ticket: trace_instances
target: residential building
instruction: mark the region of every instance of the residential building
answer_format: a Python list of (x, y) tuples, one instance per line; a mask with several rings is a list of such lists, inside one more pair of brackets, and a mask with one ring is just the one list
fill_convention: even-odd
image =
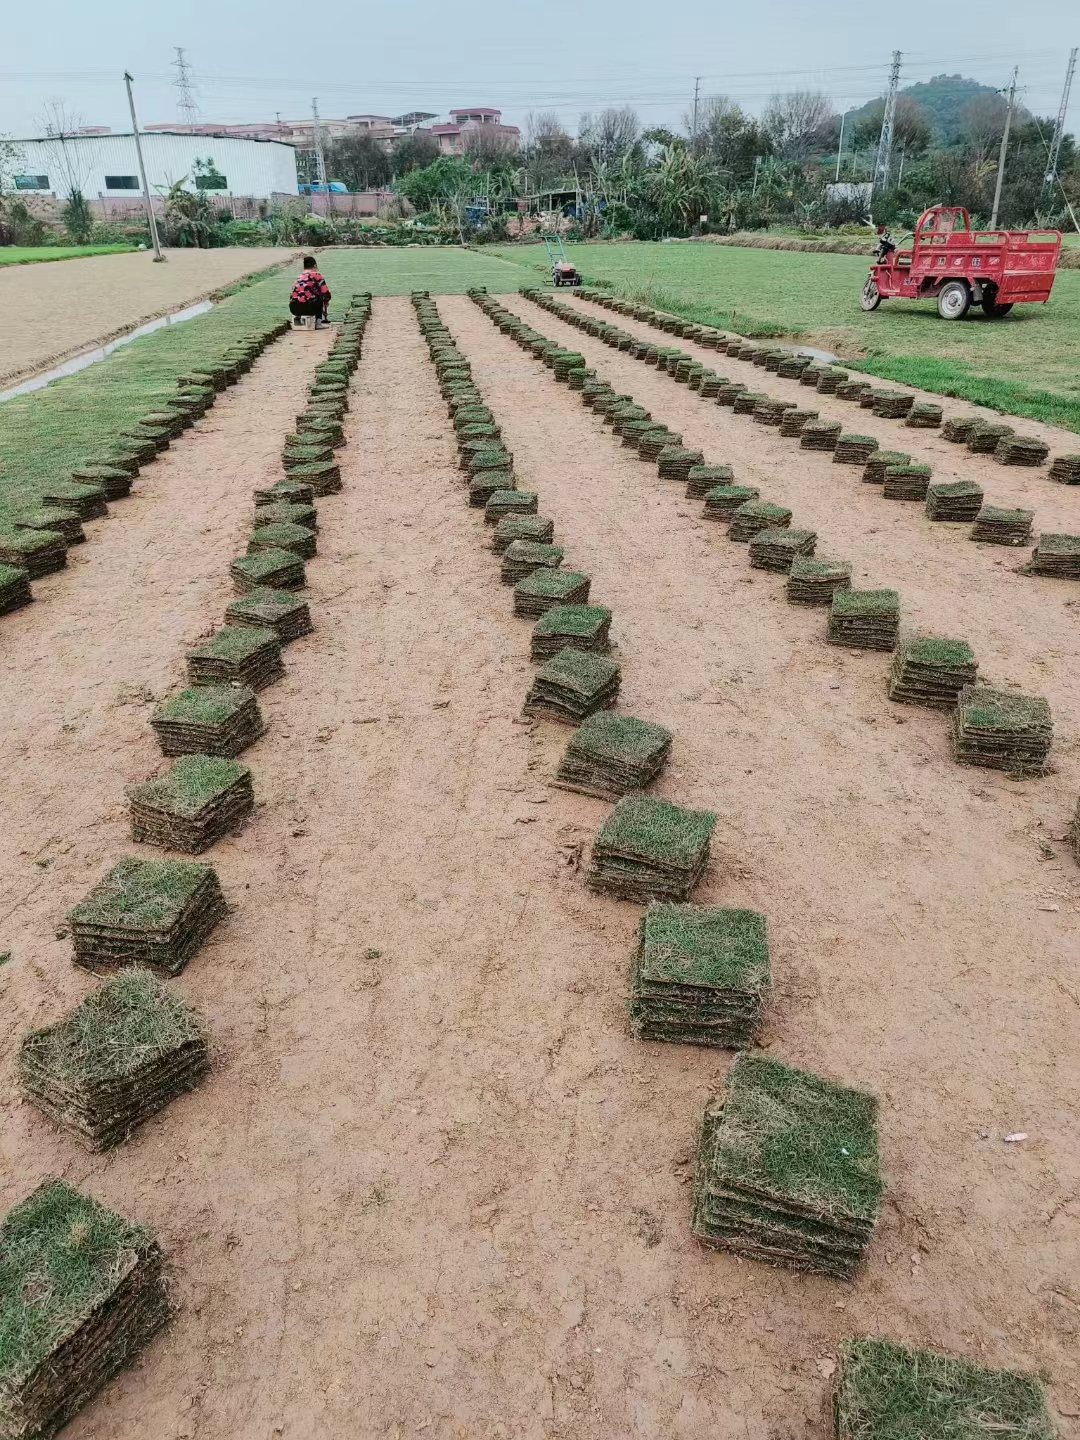
[(441, 152), (449, 154), (464, 154), (475, 144), (489, 143), (509, 151), (517, 151), (520, 147), (520, 131), (518, 127), (502, 124), (500, 110), (489, 107), (452, 107), (449, 111), (450, 123), (430, 126), (430, 133), (438, 142)]

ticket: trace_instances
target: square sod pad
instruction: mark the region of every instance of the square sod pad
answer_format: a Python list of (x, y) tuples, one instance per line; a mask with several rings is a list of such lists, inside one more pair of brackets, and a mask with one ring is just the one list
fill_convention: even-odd
[(62, 534), (56, 531), (25, 530), (5, 534), (0, 532), (0, 564), (25, 571), (31, 580), (39, 578), (64, 568), (67, 562), (67, 543)]
[(673, 736), (665, 727), (604, 709), (585, 719), (571, 737), (552, 783), (557, 787), (615, 801), (628, 792), (644, 789), (661, 771), (669, 754)]
[(504, 584), (515, 585), (541, 566), (557, 570), (561, 566), (564, 554), (561, 546), (515, 539), (502, 554), (500, 578)]
[(161, 1109), (176, 1096), (192, 1088), (209, 1067), (208, 1044), (196, 1016), (166, 985), (147, 970), (133, 968), (109, 979), (59, 1022), (24, 1036), (17, 1065), (23, 1092), (55, 1123), (69, 1130), (95, 1150), (103, 1150), (123, 1141), (136, 1125)]
[(850, 589), (852, 568), (850, 562), (816, 558), (798, 557), (793, 560), (789, 569), (786, 596), (791, 603), (811, 605), (830, 605), (835, 591)]
[(554, 537), (554, 522), (547, 518), (536, 515), (507, 514), (500, 518), (495, 525), (491, 539), (491, 548), (497, 553), (503, 553), (514, 540), (525, 540), (544, 544), (552, 542)]
[(580, 572), (558, 570), (542, 565), (514, 586), (514, 614), (538, 618), (556, 605), (584, 604), (588, 602), (591, 580)]
[(207, 640), (187, 654), (187, 668), (192, 685), (240, 682), (258, 690), (279, 679), (284, 673), (279, 636), (274, 629), (226, 624)]
[(265, 727), (254, 690), (243, 684), (195, 685), (163, 701), (155, 709), (150, 722), (165, 756), (190, 754), (235, 757), (263, 733)]
[(1050, 706), (1044, 697), (999, 690), (977, 683), (966, 687), (960, 693), (953, 723), (953, 754), (957, 762), (1001, 770), (1017, 775), (1044, 774), (1053, 731)]
[[(317, 513), (313, 504), (284, 500), (256, 506), (252, 522), (253, 528), (257, 530), (270, 526), (283, 525), (296, 526), (317, 532)], [(291, 548), (282, 544), (280, 548)]]
[(129, 787), (133, 841), (198, 854), (227, 834), (235, 831), (255, 809), (250, 768), (233, 759), (203, 754), (187, 754), (179, 757), (164, 775)]
[(1045, 1387), (1037, 1374), (988, 1367), (962, 1358), (870, 1337), (842, 1339), (839, 1348), (839, 1364), (834, 1393), (835, 1440), (988, 1440), (994, 1436), (1031, 1440), (1053, 1440), (1055, 1432), (1048, 1413)]
[(896, 645), (899, 621), (899, 594), (893, 590), (848, 590), (835, 590), (832, 598), (827, 635), (827, 642), (851, 647), (892, 651)]
[(29, 571), (24, 568), (0, 563), (0, 615), (8, 614), (30, 603), (32, 599)]
[(162, 1268), (162, 1252), (151, 1234), (59, 1180), (49, 1179), (3, 1217), (0, 1230), (0, 1431), (6, 1437), (52, 1437), (117, 1373), (132, 1361), (169, 1318), (170, 1308)]
[(902, 643), (895, 654), (888, 680), (888, 696), (892, 701), (952, 711), (963, 687), (974, 683), (977, 677), (977, 662), (969, 645), (962, 640), (934, 637), (916, 637)]
[(1033, 551), (1026, 573), (1073, 579), (1080, 579), (1080, 535), (1057, 533), (1042, 533)]
[(585, 881), (592, 889), (643, 903), (650, 899), (686, 900), (709, 862), (710, 842), (716, 819), (713, 811), (696, 811), (639, 793), (623, 796), (604, 823), (595, 840)]
[(290, 592), (266, 587), (257, 587), (228, 604), (225, 616), (226, 626), (247, 626), (252, 628), (273, 630), (282, 645), (312, 632), (313, 628), (309, 605)]
[(1034, 512), (1023, 508), (1007, 508), (984, 504), (976, 516), (969, 537), (973, 541), (1017, 546), (1027, 544), (1031, 537)]
[(698, 1144), (692, 1231), (704, 1244), (770, 1262), (845, 1278), (852, 1276), (872, 1235), (882, 1191), (877, 1144), (877, 1101), (873, 1095), (835, 1083), (761, 1055), (742, 1054), (729, 1071), (722, 1097), (707, 1106)]
[(279, 549), (268, 549), (235, 557), (230, 567), (230, 573), (235, 589), (242, 594), (258, 588), (289, 590), (303, 588), (306, 583), (306, 578), (303, 559), (288, 551)]
[(604, 654), (610, 648), (609, 633), (612, 612), (607, 607), (584, 605), (560, 605), (548, 610), (536, 623), (533, 629), (531, 643), (531, 655), (534, 660), (546, 659), (567, 647)]
[(749, 544), (749, 558), (751, 567), (782, 573), (788, 572), (796, 558), (813, 556), (817, 539), (816, 531), (788, 528), (766, 528), (752, 537)]
[(317, 539), (314, 531), (306, 525), (287, 523), (263, 523), (257, 518), (250, 536), (247, 549), (250, 555), (265, 550), (288, 551), (305, 560), (315, 557), (317, 546)]
[(174, 975), (182, 970), (227, 911), (215, 870), (205, 864), (172, 860), (149, 860), (127, 857), (118, 862), (69, 914), (76, 963), (90, 969), (127, 965), (147, 965)]
[(525, 715), (576, 725), (588, 716), (614, 705), (620, 687), (621, 673), (619, 664), (605, 656), (568, 647), (560, 651), (539, 668), (522, 710)]
[(631, 968), (630, 1017), (632, 1031), (637, 1038), (742, 1049), (752, 1043), (771, 978), (765, 917), (751, 910), (674, 904), (651, 904), (641, 920)]

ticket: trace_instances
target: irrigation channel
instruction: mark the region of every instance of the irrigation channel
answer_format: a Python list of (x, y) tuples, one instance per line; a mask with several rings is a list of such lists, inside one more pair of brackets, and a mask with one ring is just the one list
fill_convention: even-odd
[[(513, 296), (511, 306), (705, 449), (793, 507), (864, 580), (900, 590), (904, 623), (968, 636), (984, 669), (1051, 698), (1057, 773), (1022, 784), (952, 764), (940, 716), (885, 702), (883, 657), (824, 645), (821, 615), (786, 605), (781, 577), (760, 572), (686, 501), (463, 296), (438, 296), (438, 307), (502, 428), (522, 489), (537, 490), (567, 557), (608, 607), (623, 675), (619, 709), (667, 725), (676, 738), (655, 793), (719, 815), (711, 865), (693, 898), (766, 914), (775, 982), (760, 1043), (773, 1056), (876, 1092), (887, 1199), (862, 1273), (847, 1285), (703, 1252), (688, 1228), (695, 1129), (731, 1062), (727, 1053), (632, 1041), (625, 1022), (626, 977), (639, 907), (586, 891), (580, 865), (609, 805), (549, 787), (568, 731), (520, 717), (532, 674), (529, 622), (514, 618), (480, 510), (469, 508), (444, 403), (407, 297), (376, 298), (339, 453), (344, 491), (319, 509), (319, 559), (308, 567), (314, 633), (289, 649), (286, 678), (259, 695), (269, 730), (249, 751), (260, 803), (247, 831), (210, 852), (234, 910), (175, 984), (206, 1018), (216, 1049), (212, 1075), (106, 1155), (88, 1156), (15, 1098), (12, 1062), (21, 1032), (59, 1016), (91, 988), (56, 930), (112, 858), (130, 849), (124, 783), (160, 763), (147, 721), (153, 700), (182, 682), (182, 652), (221, 622), (230, 564), (250, 526), (252, 488), (280, 475), (280, 450), (327, 339), (284, 336), (213, 412), (215, 421), (160, 458), (57, 601), (4, 619), (6, 798), (0, 897), (19, 964), (3, 969), (2, 1208), (54, 1173), (156, 1229), (175, 1269), (178, 1311), (168, 1330), (71, 1425), (71, 1436), (397, 1435), (753, 1436), (820, 1433), (830, 1359), (841, 1336), (876, 1332), (1049, 1372), (1064, 1404), (1076, 1372), (1061, 1301), (1080, 1260), (1075, 1215), (1076, 868), (1060, 837), (1076, 799), (1079, 654), (1065, 586), (1018, 576), (977, 547), (862, 493), (846, 468), (820, 464)], [(1036, 483), (996, 472), (998, 486)]]

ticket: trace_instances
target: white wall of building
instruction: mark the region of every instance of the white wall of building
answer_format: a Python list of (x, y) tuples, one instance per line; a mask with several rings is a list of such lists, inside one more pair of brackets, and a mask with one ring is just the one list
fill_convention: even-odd
[[(185, 188), (194, 189), (193, 168), (196, 159), (212, 158), (216, 171), (226, 178), (225, 193), (268, 200), (273, 193), (297, 194), (296, 151), (289, 145), (270, 141), (146, 132), (140, 136), (152, 195), (186, 178)], [(117, 133), (107, 135), (17, 140), (16, 190), (31, 195), (51, 194), (66, 200), (74, 182), (88, 200), (133, 198), (140, 195), (139, 172), (134, 135)], [(23, 177), (44, 180), (44, 184), (27, 185)], [(115, 183), (126, 178), (127, 185)]]

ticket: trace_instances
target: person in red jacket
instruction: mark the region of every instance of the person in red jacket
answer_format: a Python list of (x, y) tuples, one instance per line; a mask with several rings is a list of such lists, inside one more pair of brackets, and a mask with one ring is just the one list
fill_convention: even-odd
[(303, 326), (305, 316), (315, 316), (315, 329), (321, 329), (325, 325), (331, 294), (324, 278), (317, 269), (315, 258), (309, 255), (303, 258), (303, 270), (292, 288), (288, 307), (294, 318), (294, 325), (298, 328)]

